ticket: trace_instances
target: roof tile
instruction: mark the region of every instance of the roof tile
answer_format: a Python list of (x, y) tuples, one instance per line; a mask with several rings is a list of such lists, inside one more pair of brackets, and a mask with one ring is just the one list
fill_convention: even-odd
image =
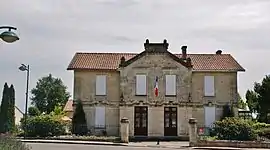
[[(70, 70), (80, 69), (107, 70), (115, 70), (118, 68), (120, 61), (121, 57), (125, 56), (125, 60), (128, 60), (137, 55), (136, 53), (76, 53), (69, 65), (67, 69)], [(245, 71), (243, 67), (229, 54), (188, 54), (187, 57), (190, 57), (193, 66), (193, 70), (206, 71)], [(182, 54), (175, 54), (176, 56), (180, 58)]]

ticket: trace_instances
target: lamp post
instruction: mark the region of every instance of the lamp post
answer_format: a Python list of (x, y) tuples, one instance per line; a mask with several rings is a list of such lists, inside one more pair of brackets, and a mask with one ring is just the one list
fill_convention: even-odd
[(19, 70), (24, 71), (28, 72), (27, 73), (26, 86), (26, 91), (25, 106), (24, 120), (25, 128), (24, 135), (24, 139), (26, 138), (27, 124), (27, 115), (28, 109), (27, 111), (28, 107), (28, 95), (29, 79), (29, 75), (30, 69), (29, 65), (26, 66), (25, 64), (21, 64), (21, 67), (20, 65)]
[(0, 29), (8, 29), (8, 31), (5, 31), (0, 34), (0, 38), (4, 41), (8, 43), (12, 43), (20, 39), (19, 38), (17, 35), (15, 35), (17, 34), (11, 31), (13, 28), (13, 30), (17, 30), (17, 28), (9, 26), (0, 26)]

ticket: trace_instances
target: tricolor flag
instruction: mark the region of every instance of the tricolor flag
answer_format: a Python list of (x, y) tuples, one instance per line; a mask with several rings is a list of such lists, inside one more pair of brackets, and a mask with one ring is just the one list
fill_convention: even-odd
[(156, 76), (155, 80), (155, 84), (154, 89), (155, 96), (158, 96), (158, 77)]

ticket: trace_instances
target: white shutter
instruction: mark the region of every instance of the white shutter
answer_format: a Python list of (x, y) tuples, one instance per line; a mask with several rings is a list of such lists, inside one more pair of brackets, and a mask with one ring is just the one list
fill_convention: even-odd
[(206, 107), (204, 108), (205, 114), (205, 126), (208, 127), (212, 127), (212, 126), (216, 120), (216, 108), (214, 107)]
[(96, 95), (106, 95), (106, 75), (99, 75), (97, 76), (96, 77)]
[(136, 75), (136, 95), (148, 95), (146, 94), (147, 92), (147, 86), (146, 79), (146, 75)]
[(105, 107), (96, 107), (95, 110), (95, 127), (102, 128), (106, 127), (105, 126)]
[(176, 95), (176, 75), (166, 75), (166, 80), (165, 78), (166, 82), (166, 95)]
[(214, 80), (214, 76), (205, 76), (204, 79), (204, 95), (207, 96), (215, 96), (215, 91)]

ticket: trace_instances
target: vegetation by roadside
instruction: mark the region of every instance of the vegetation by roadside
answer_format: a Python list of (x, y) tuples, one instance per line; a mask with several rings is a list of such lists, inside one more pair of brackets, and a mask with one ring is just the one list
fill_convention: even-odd
[(53, 140), (64, 140), (81, 141), (91, 141), (108, 142), (120, 142), (120, 137), (110, 136), (56, 136), (58, 137), (54, 136), (56, 137), (29, 137), (26, 139), (33, 139), (31, 140), (36, 139)]
[(14, 138), (8, 136), (0, 135), (0, 150), (30, 150), (30, 147), (27, 146), (23, 143), (19, 141)]

